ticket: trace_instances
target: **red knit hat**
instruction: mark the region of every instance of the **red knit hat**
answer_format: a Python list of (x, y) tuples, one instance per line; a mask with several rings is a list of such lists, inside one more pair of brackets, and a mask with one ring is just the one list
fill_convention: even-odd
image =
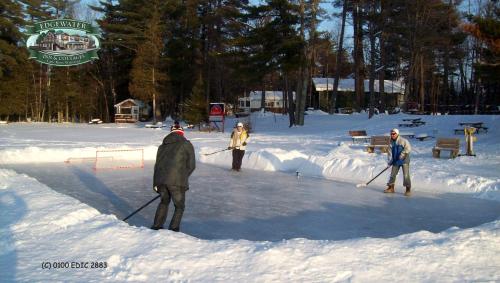
[(172, 132), (174, 132), (180, 135), (184, 136), (184, 130), (181, 126), (176, 125), (172, 126), (171, 131)]

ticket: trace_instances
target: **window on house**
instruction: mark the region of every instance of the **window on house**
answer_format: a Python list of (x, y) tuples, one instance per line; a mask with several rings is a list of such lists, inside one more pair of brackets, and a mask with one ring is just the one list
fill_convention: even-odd
[(129, 107), (121, 107), (119, 112), (122, 114), (131, 114), (132, 112), (131, 113), (131, 108)]

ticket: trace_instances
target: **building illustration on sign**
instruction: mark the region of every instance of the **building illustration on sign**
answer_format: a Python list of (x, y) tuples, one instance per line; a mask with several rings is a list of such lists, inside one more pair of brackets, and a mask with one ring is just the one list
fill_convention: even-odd
[(36, 44), (29, 47), (31, 49), (41, 51), (47, 51), (45, 50), (54, 51), (60, 51), (57, 53), (72, 54), (77, 54), (86, 52), (90, 50), (96, 50), (96, 45), (94, 39), (88, 36), (84, 35), (71, 35), (61, 30), (57, 31), (51, 30), (47, 32), (39, 35), (36, 40)]
[(97, 52), (100, 46), (97, 29), (89, 24), (84, 22), (67, 19), (59, 19), (41, 22), (32, 27), (28, 27), (27, 32), (30, 36), (27, 41), (27, 46), (30, 53), (30, 57), (44, 64), (58, 66), (66, 66), (82, 64), (93, 60), (98, 59)]

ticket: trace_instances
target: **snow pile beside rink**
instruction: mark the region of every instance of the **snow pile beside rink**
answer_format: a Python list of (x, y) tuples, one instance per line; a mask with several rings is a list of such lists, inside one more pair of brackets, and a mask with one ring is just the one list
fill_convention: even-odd
[[(387, 156), (380, 154), (367, 154), (362, 147), (354, 148), (346, 143), (341, 143), (325, 155), (307, 155), (297, 150), (286, 151), (282, 149), (272, 148), (264, 148), (253, 151), (247, 151), (243, 163), (243, 168), (259, 170), (290, 172), (294, 174), (298, 173), (303, 176), (319, 177), (348, 182), (365, 183), (387, 167)], [(411, 168), (412, 180), (412, 186), (419, 191), (437, 192), (470, 193), (480, 198), (500, 201), (500, 178), (494, 176), (482, 177), (481, 165), (468, 173), (457, 173), (456, 168), (460, 167), (459, 160), (437, 159), (427, 158), (423, 160), (412, 158)], [(231, 151), (226, 151), (218, 154), (207, 156), (198, 153), (201, 162), (228, 167), (231, 163)], [(373, 181), (372, 185), (384, 186), (388, 178), (388, 173)], [(396, 186), (402, 185), (402, 174), (398, 174)], [(216, 148), (202, 148), (202, 152), (216, 151)]]
[[(77, 162), (82, 162), (82, 160), (89, 160), (96, 157), (96, 151), (103, 150), (123, 150), (144, 149), (144, 160), (154, 160), (156, 156), (157, 146), (136, 147), (126, 146), (109, 145), (109, 146), (75, 148), (53, 147), (43, 147), (31, 146), (23, 148), (17, 148), (2, 150), (0, 154), (0, 163), (12, 164), (25, 163), (43, 163), (72, 161)], [(132, 159), (136, 158), (135, 155), (130, 154), (128, 159)], [(120, 157), (127, 159), (126, 155)]]
[(102, 215), (92, 208), (74, 199), (58, 193), (28, 176), (17, 174), (10, 170), (0, 169), (0, 237), (1, 241), (0, 258), (0, 270), (3, 282), (20, 281), (26, 282), (67, 281), (93, 282), (112, 281), (118, 282), (185, 281), (197, 282), (230, 281), (244, 282), (255, 281), (305, 282), (370, 281), (404, 281), (408, 282), (427, 281), (494, 281), (500, 278), (500, 271), (497, 263), (500, 250), (500, 220), (469, 229), (452, 228), (440, 233), (418, 232), (387, 239), (366, 238), (338, 241), (313, 241), (305, 239), (295, 239), (276, 242), (254, 242), (242, 240), (200, 240), (187, 235), (166, 230), (158, 231), (130, 226), (110, 215)]
[[(460, 139), (460, 152), (465, 153), (464, 135), (454, 135), (454, 129), (462, 122), (483, 121), (489, 132), (477, 135), (477, 142), (473, 145), (477, 157), (446, 158), (446, 151), (442, 159), (432, 158), (432, 148), (436, 142), (436, 138), (421, 141), (410, 139), (412, 145), (411, 168), (412, 185), (416, 191), (466, 193), (485, 199), (500, 200), (500, 178), (498, 172), (500, 165), (500, 132), (497, 126), (500, 118), (492, 115), (447, 116), (387, 115), (377, 115), (368, 120), (366, 114), (348, 115), (326, 115), (319, 111), (311, 111), (306, 117), (305, 126), (288, 128), (288, 117), (271, 113), (254, 113), (250, 118), (252, 130), (243, 162), (242, 168), (271, 171), (279, 171), (356, 183), (365, 183), (386, 167), (387, 155), (379, 153), (367, 154), (365, 144), (354, 144), (348, 134), (348, 130), (366, 130), (368, 135), (384, 135), (408, 118), (419, 118), (427, 124), (418, 127), (400, 128), (402, 133), (425, 134), (436, 137), (454, 137)], [(74, 124), (57, 125), (44, 123), (20, 124), (12, 123), (0, 129), (0, 164), (25, 163), (62, 162), (72, 158), (94, 158), (98, 150), (144, 149), (144, 160), (155, 160), (157, 148), (169, 132), (166, 128), (154, 130), (139, 127), (108, 124), (93, 126)], [(224, 133), (214, 132), (210, 133), (187, 129), (185, 135), (194, 144), (198, 162), (231, 168), (232, 152), (227, 150), (231, 128), (238, 120), (227, 118)], [(375, 180), (371, 185), (384, 186), (388, 178), (388, 171)], [(400, 175), (395, 186), (399, 186), (403, 183)]]

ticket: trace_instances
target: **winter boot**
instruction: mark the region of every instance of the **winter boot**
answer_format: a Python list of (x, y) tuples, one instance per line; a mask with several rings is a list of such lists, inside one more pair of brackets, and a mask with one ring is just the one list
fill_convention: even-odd
[(409, 186), (406, 187), (406, 192), (403, 194), (406, 196), (411, 196), (411, 187)]
[(394, 184), (390, 185), (388, 185), (387, 189), (384, 190), (384, 193), (392, 193), (396, 192), (394, 190)]

